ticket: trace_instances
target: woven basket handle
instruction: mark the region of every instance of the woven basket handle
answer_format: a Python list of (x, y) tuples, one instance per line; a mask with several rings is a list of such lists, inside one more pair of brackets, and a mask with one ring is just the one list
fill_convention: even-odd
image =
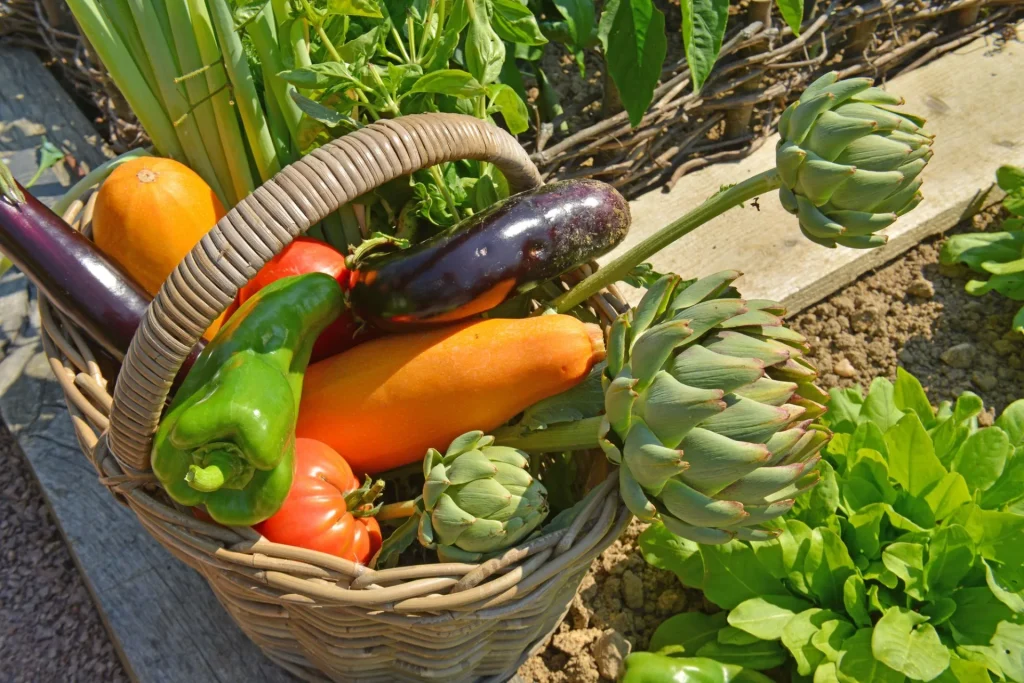
[(468, 116), (434, 113), (381, 120), (319, 148), (277, 174), (231, 210), (207, 233), (164, 283), (132, 341), (116, 383), (108, 436), (109, 448), (121, 464), (138, 471), (148, 471), (152, 441), (173, 380), (189, 352), (208, 327), (232, 302), (239, 288), (253, 278), (260, 268), (301, 233), (356, 197), (398, 177), (444, 162), (467, 159), (492, 162), (504, 173), (514, 193), (542, 184), (539, 172), (513, 137), (490, 123)]

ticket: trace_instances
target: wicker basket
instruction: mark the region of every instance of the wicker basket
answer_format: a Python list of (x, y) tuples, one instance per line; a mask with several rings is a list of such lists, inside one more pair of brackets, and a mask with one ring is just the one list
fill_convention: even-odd
[[(119, 372), (113, 393), (88, 339), (41, 296), (40, 305), (45, 352), (64, 391), (81, 447), (111, 492), (135, 512), (143, 526), (174, 555), (201, 573), (239, 626), (274, 661), (301, 679), (344, 681), (505, 681), (543, 642), (561, 620), (593, 558), (614, 541), (631, 517), (619, 498), (614, 474), (602, 483), (569, 528), (537, 537), (482, 564), (429, 564), (376, 571), (327, 554), (271, 543), (248, 528), (229, 528), (198, 520), (168, 499), (149, 470), (150, 443), (175, 375), (193, 344), (261, 266), (295, 237), (345, 203), (387, 181), (442, 162), (471, 158), (496, 163), (517, 192), (540, 184), (540, 175), (514, 139), (504, 131), (474, 118), (447, 114), (424, 114), (376, 123), (324, 146), (284, 170), (236, 206), (202, 240), (171, 276), (150, 307)], [(65, 218), (88, 234), (94, 196), (71, 207)], [(590, 303), (606, 325), (625, 304), (607, 292)]]

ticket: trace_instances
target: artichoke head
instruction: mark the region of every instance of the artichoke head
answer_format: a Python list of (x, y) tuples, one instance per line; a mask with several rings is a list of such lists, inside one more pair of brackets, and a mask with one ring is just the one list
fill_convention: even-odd
[(611, 461), (619, 465), (620, 492), (628, 508), (643, 521), (661, 520), (672, 533), (700, 543), (719, 544), (733, 539), (766, 540), (776, 533), (756, 525), (786, 513), (793, 506), (795, 496), (818, 482), (817, 455), (831, 433), (810, 423), (825, 411), (826, 394), (814, 384), (818, 372), (805, 358), (804, 338), (783, 325), (784, 309), (773, 301), (740, 299), (730, 285), (741, 274), (727, 270), (684, 286), (678, 275), (667, 275), (652, 285), (636, 308), (613, 323), (608, 344), (608, 366), (602, 380), (605, 388), (605, 414), (600, 430), (600, 444)]
[(423, 464), (425, 477), (417, 535), (423, 546), (436, 549), (442, 561), (477, 562), (487, 555), (513, 546), (533, 532), (545, 519), (549, 510), (546, 488), (529, 471), (529, 456), (520, 450), (492, 445), (495, 439), (476, 430), (456, 438), (443, 456), (437, 449), (429, 449)]
[(885, 244), (887, 238), (878, 232), (915, 207), (922, 199), (920, 174), (933, 154), (930, 147), (934, 138), (923, 131), (924, 119), (893, 110), (904, 100), (873, 86), (871, 79), (859, 78), (840, 80), (833, 71), (816, 81), (784, 113), (779, 122), (780, 139), (776, 152), (776, 165), (781, 178), (780, 199), (785, 209), (799, 218), (801, 230), (812, 241), (828, 247), (839, 245), (856, 248), (870, 248)]

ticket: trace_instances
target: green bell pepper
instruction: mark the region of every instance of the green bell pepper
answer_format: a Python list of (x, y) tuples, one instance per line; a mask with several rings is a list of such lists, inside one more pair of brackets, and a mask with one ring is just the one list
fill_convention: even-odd
[(154, 438), (150, 462), (155, 475), (172, 499), (186, 506), (205, 504), (208, 515), (221, 524), (248, 527), (267, 519), (279, 509), (289, 491), (294, 473), (294, 434), (303, 379), (313, 344), (321, 332), (340, 315), (344, 304), (341, 288), (333, 277), (319, 272), (280, 279), (260, 290), (240, 307), (199, 357), (179, 389)]
[(637, 652), (628, 655), (624, 661), (625, 669), (619, 683), (774, 683), (771, 679), (760, 673), (732, 664), (724, 664), (711, 659), (699, 657), (674, 657), (648, 652)]

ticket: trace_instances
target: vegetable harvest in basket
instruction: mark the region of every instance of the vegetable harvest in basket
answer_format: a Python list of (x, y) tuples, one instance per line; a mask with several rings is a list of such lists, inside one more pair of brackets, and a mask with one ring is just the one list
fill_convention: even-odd
[[(826, 246), (872, 247), (885, 242), (879, 231), (920, 200), (918, 175), (932, 154), (919, 120), (893, 110), (899, 100), (863, 79), (841, 81), (827, 73), (785, 112), (775, 168), (724, 190), (596, 270), (573, 272), (619, 245), (629, 228), (629, 206), (612, 187), (595, 181), (561, 181), (504, 199), (481, 191), (473, 213), (441, 229), (408, 231), (402, 217), (384, 212), (358, 218), (344, 243), (297, 239), (240, 290), (223, 326), (196, 361), (159, 425), (152, 454), (153, 471), (171, 499), (226, 525), (253, 525), (270, 540), (325, 551), (354, 561), (391, 567), (414, 540), (446, 559), (479, 561), (538, 533), (569, 524), (587, 497), (586, 473), (601, 469), (581, 456), (576, 471), (565, 464), (581, 454), (604, 453), (628, 508), (642, 520), (659, 520), (677, 536), (706, 544), (770, 540), (779, 530), (764, 524), (792, 509), (796, 496), (820, 480), (819, 454), (831, 432), (812, 421), (824, 413), (827, 397), (820, 389), (802, 337), (785, 327), (779, 303), (741, 298), (732, 285), (740, 273), (728, 271), (693, 280), (654, 273), (642, 262), (690, 230), (753, 197), (776, 188), (808, 238)], [(635, 310), (591, 298), (619, 281), (642, 283), (646, 291)], [(412, 480), (420, 495), (381, 506), (377, 498), (384, 486)], [(495, 168), (481, 164), (477, 188), (504, 182)], [(2, 225), (14, 225), (17, 198), (4, 200)], [(270, 19), (264, 11), (245, 29), (250, 36)], [(409, 472), (422, 462), (422, 484)], [(349, 472), (380, 477), (362, 483)], [(21, 259), (31, 274), (38, 264)]]

